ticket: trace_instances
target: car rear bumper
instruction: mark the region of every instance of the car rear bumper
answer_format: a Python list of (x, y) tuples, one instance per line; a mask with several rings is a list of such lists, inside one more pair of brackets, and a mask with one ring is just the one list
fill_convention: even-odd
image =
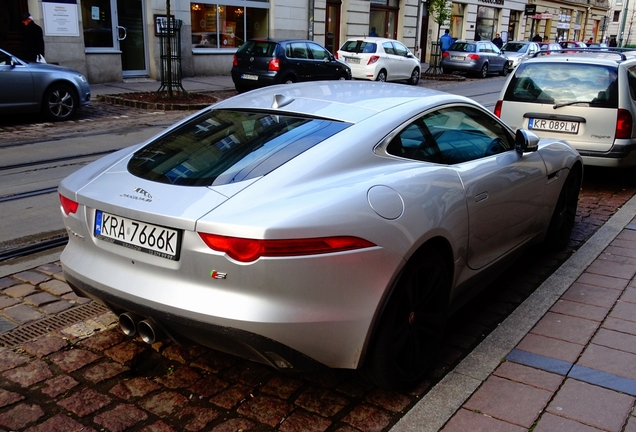
[(636, 143), (630, 143), (628, 144), (615, 144), (609, 152), (588, 151), (577, 149), (577, 150), (582, 157), (585, 165), (595, 166), (621, 168), (634, 167), (636, 166)]

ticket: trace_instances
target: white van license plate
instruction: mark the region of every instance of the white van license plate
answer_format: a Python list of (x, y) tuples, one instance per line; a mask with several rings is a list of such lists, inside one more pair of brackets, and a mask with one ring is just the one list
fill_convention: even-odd
[(557, 132), (573, 134), (578, 134), (580, 122), (553, 120), (541, 119), (529, 118), (528, 129), (533, 130), (539, 130)]

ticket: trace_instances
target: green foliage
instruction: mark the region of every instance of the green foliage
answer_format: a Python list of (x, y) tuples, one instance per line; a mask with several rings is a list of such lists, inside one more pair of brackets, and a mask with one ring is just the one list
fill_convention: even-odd
[(438, 24), (438, 29), (437, 40), (439, 40), (440, 34), (441, 26), (445, 24), (450, 20), (451, 16), (451, 3), (446, 0), (428, 0), (428, 9), (429, 15), (433, 18), (434, 22)]

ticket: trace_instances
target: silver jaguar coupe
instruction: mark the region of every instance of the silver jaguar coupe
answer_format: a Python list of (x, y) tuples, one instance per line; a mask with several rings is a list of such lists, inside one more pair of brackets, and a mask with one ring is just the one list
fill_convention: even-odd
[(321, 364), (329, 367), (359, 369), (379, 387), (402, 389), (419, 384), (441, 341), (448, 315), (501, 272), (528, 245), (544, 241), (549, 248), (565, 248), (573, 227), (583, 170), (580, 155), (562, 140), (539, 139), (529, 131), (514, 131), (471, 99), (430, 90), (379, 82), (333, 81), (273, 86), (248, 92), (206, 108), (144, 143), (118, 151), (83, 168), (60, 182), (61, 213), (70, 237), (61, 259), (65, 277), (76, 293), (102, 302), (120, 316), (121, 330), (151, 343), (166, 334), (177, 341), (192, 341), (281, 369), (304, 369)]

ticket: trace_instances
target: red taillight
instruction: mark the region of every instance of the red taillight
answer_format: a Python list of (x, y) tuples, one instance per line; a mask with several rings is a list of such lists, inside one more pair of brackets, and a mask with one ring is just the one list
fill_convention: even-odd
[(61, 205), (63, 210), (66, 215), (72, 214), (76, 212), (78, 208), (78, 203), (67, 198), (60, 194), (59, 193), (59, 197)]
[(270, 61), (268, 65), (268, 70), (273, 71), (279, 71), (280, 69), (280, 63), (279, 59), (275, 58), (271, 60)]
[(469, 54), (467, 57), (473, 60), (477, 60), (479, 59), (479, 55), (477, 54)]
[(495, 115), (500, 118), (501, 118), (501, 112), (502, 108), (503, 100), (498, 100), (496, 103), (494, 110), (494, 115)]
[(626, 139), (631, 138), (632, 134), (633, 124), (633, 119), (631, 114), (628, 110), (622, 109), (618, 109), (616, 126), (615, 133), (615, 139)]
[(340, 252), (376, 246), (372, 243), (359, 238), (346, 236), (298, 239), (272, 240), (264, 240), (222, 236), (213, 234), (199, 233), (199, 235), (208, 247), (214, 250), (225, 253), (231, 258), (241, 262), (252, 262), (263, 256), (275, 257), (288, 256), (300, 256)]
[(236, 55), (234, 55), (233, 58), (233, 65), (234, 67), (238, 66), (238, 59)]
[(375, 55), (369, 58), (367, 65), (369, 65), (373, 64), (378, 61), (380, 57)]
[(448, 57), (451, 55), (447, 52), (443, 52), (442, 55), (442, 57)]

